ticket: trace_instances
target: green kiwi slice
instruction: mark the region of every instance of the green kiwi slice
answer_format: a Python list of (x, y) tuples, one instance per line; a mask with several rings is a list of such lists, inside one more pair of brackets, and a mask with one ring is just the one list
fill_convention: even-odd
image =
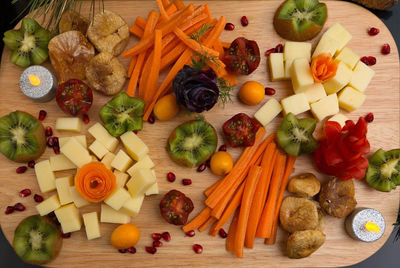
[(129, 97), (125, 92), (121, 92), (115, 96), (107, 103), (102, 107), (99, 113), (101, 119), (109, 133), (114, 137), (118, 137), (128, 131), (137, 131), (141, 130), (143, 125), (142, 120), (143, 113), (145, 104), (143, 100), (139, 98)]
[(400, 185), (400, 149), (394, 149), (386, 152), (379, 148), (369, 160), (369, 165), (366, 174), (366, 180), (368, 184), (377, 190), (381, 191), (388, 192), (396, 188), (397, 185)]
[(175, 128), (168, 138), (167, 150), (172, 160), (179, 164), (184, 166), (193, 167), (205, 162), (205, 161), (209, 159), (216, 149), (218, 140), (214, 127), (204, 120), (192, 120), (184, 123)]
[(297, 119), (293, 113), (288, 113), (284, 118), (281, 124), (277, 133), (278, 142), (283, 149), (290, 155), (297, 156), (303, 153), (310, 153), (314, 152), (318, 145), (318, 143), (312, 135), (316, 127), (316, 120), (312, 118)]
[(61, 232), (57, 225), (47, 217), (42, 217), (38, 215), (34, 215), (28, 217), (21, 221), (17, 228), (15, 229), (13, 243), (13, 247), (16, 253), (23, 261), (34, 264), (44, 264), (56, 258), (62, 246), (62, 241)]
[(40, 157), (46, 148), (46, 142), (44, 128), (42, 124), (38, 120), (28, 113), (20, 111), (16, 111), (0, 118), (0, 152), (11, 160), (18, 162), (27, 162), (31, 160), (34, 160)]
[(312, 39), (321, 31), (327, 19), (327, 8), (325, 3), (321, 3), (317, 0), (287, 0), (278, 8), (275, 14), (273, 23), (275, 29), (280, 36), (286, 39), (294, 41), (303, 41)]

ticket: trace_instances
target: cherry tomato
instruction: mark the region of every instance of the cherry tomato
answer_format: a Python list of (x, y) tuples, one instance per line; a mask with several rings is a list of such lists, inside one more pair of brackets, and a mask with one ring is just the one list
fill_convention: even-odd
[(165, 195), (160, 202), (160, 211), (163, 218), (169, 223), (176, 225), (183, 225), (187, 223), (188, 217), (194, 208), (192, 200), (186, 196), (181, 192), (177, 190), (172, 190), (165, 194)]
[(246, 75), (250, 74), (259, 66), (260, 60), (260, 51), (256, 41), (248, 40), (243, 37), (239, 37), (232, 42), (229, 48), (225, 52), (223, 60), (229, 72), (236, 74), (242, 74)]
[(239, 113), (224, 123), (222, 127), (225, 137), (230, 146), (234, 147), (245, 146), (251, 146), (254, 144), (256, 132), (260, 128), (261, 124), (256, 120), (250, 117), (243, 113)]
[(59, 86), (56, 95), (56, 100), (60, 108), (65, 112), (74, 116), (85, 114), (90, 108), (92, 104), (93, 100), (93, 96), (92, 89), (82, 81), (77, 79), (70, 79)]

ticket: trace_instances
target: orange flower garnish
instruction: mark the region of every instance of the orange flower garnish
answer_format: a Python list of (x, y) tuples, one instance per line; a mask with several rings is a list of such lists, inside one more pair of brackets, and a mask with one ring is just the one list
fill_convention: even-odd
[(322, 83), (326, 81), (335, 76), (338, 68), (338, 64), (332, 58), (331, 54), (329, 53), (324, 53), (319, 55), (312, 60), (311, 67), (311, 73), (316, 83)]

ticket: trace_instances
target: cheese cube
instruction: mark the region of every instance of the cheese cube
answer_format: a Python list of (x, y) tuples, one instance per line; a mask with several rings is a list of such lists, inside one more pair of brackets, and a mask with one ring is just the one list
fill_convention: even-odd
[(322, 84), (320, 83), (316, 83), (302, 87), (297, 90), (297, 93), (304, 93), (309, 103), (313, 103), (321, 99), (322, 98), (327, 96), (324, 88)]
[(111, 223), (122, 224), (129, 223), (131, 219), (130, 220), (130, 216), (124, 213), (115, 210), (109, 206), (105, 204), (101, 204), (101, 214), (100, 221), (102, 222)]
[(344, 126), (346, 121), (349, 120), (346, 116), (340, 113), (339, 113), (335, 115), (328, 119), (330, 120), (327, 121), (334, 121), (340, 124), (341, 128), (342, 127)]
[(148, 154), (149, 150), (145, 143), (135, 134), (131, 131), (129, 131), (120, 136), (122, 142), (127, 152), (133, 159), (137, 161), (141, 160), (144, 156)]
[(336, 94), (332, 94), (323, 98), (316, 102), (311, 104), (311, 111), (314, 116), (318, 121), (322, 121), (324, 118), (328, 116), (337, 114), (339, 111), (339, 106), (337, 96)]
[(329, 54), (333, 57), (338, 49), (339, 47), (339, 42), (331, 37), (326, 35), (323, 35), (317, 45), (312, 56), (313, 58), (321, 54), (325, 53)]
[(120, 212), (133, 217), (137, 216), (139, 213), (145, 196), (142, 194), (143, 195), (138, 195), (127, 200), (120, 210)]
[(107, 153), (106, 153), (101, 162), (102, 163), (107, 167), (105, 168), (112, 170), (111, 163), (115, 157), (115, 154), (113, 153), (109, 152)]
[(75, 187), (76, 186), (73, 186), (69, 187), (70, 194), (76, 207), (79, 208), (83, 207), (90, 204), (90, 202), (83, 198), (78, 192)]
[(122, 172), (125, 172), (130, 166), (133, 162), (131, 158), (122, 150), (119, 150), (119, 151), (111, 163), (111, 166), (116, 169)]
[(338, 54), (338, 55), (335, 59), (345, 63), (346, 64), (351, 68), (349, 69), (353, 69), (359, 60), (360, 58), (360, 56), (355, 53), (350, 49), (346, 47)]
[(120, 187), (124, 187), (129, 177), (129, 175), (125, 173), (118, 171), (119, 170), (114, 170), (114, 174), (116, 178), (116, 184)]
[(373, 70), (365, 64), (363, 62), (359, 61), (353, 71), (353, 74), (350, 81), (349, 85), (361, 92), (364, 92), (367, 87), (369, 84), (372, 78), (375, 74), (375, 71)]
[(265, 126), (271, 122), (282, 110), (282, 108), (280, 104), (276, 99), (272, 98), (267, 102), (255, 113), (254, 117), (264, 126)]
[(349, 86), (342, 90), (338, 96), (339, 106), (343, 109), (349, 112), (351, 112), (359, 108), (364, 102), (366, 98), (366, 95)]
[(69, 204), (64, 206), (63, 206), (55, 211), (56, 216), (61, 225), (61, 226), (63, 233), (75, 232), (80, 230), (82, 225), (82, 221), (80, 216), (79, 211), (75, 205), (73, 204)]
[(86, 148), (85, 148), (74, 138), (70, 138), (68, 142), (63, 146), (60, 149), (61, 153), (62, 153), (72, 162), (79, 168), (88, 163), (92, 161), (92, 158)]
[(154, 163), (148, 155), (147, 155), (142, 158), (142, 159), (137, 162), (131, 167), (127, 170), (127, 172), (131, 177), (138, 169), (145, 168), (150, 169), (154, 167), (155, 165)]
[(57, 194), (55, 194), (43, 201), (37, 205), (36, 204), (36, 208), (39, 214), (42, 216), (46, 215), (55, 210), (59, 208), (61, 205)]
[(55, 176), (52, 170), (49, 160), (45, 160), (35, 164), (34, 168), (39, 187), (41, 192), (48, 192), (52, 191), (56, 189), (55, 180)]
[(122, 206), (130, 197), (130, 195), (128, 191), (123, 188), (119, 187), (117, 189), (106, 198), (104, 202), (111, 207), (116, 210), (119, 210)]
[(338, 45), (337, 52), (341, 51), (347, 44), (352, 38), (352, 35), (339, 23), (335, 23), (323, 34), (330, 37), (334, 39), (338, 42)]
[(72, 118), (57, 118), (56, 121), (56, 127), (55, 125), (56, 130), (65, 131), (80, 132), (82, 128), (82, 122), (78, 117), (74, 117)]
[(88, 241), (89, 240), (90, 240), (101, 237), (100, 230), (99, 222), (97, 214), (97, 212), (92, 212), (90, 213), (86, 213), (82, 215)]
[(294, 60), (292, 64), (291, 75), (292, 82), (295, 93), (296, 92), (298, 88), (313, 84), (314, 83), (314, 79), (311, 73), (310, 66), (308, 60), (305, 58), (299, 58)]
[(271, 81), (276, 81), (283, 80), (285, 77), (285, 71), (284, 66), (283, 53), (273, 53), (269, 55), (268, 64), (269, 62), (269, 69), (270, 77)]
[[(153, 184), (146, 190), (145, 195), (147, 196), (157, 194), (159, 193), (158, 184), (157, 182)], [(152, 170), (153, 175), (156, 179), (156, 174), (154, 170)]]
[(285, 98), (281, 100), (281, 104), (284, 112), (285, 114), (292, 113), (295, 115), (302, 113), (306, 111), (310, 110), (310, 107), (307, 99), (305, 94), (304, 93), (300, 93), (300, 94), (293, 95)]
[(323, 84), (324, 87), (327, 95), (333, 94), (336, 93), (346, 86), (351, 79), (352, 75), (352, 71), (345, 63), (341, 62), (339, 62), (337, 71), (335, 76), (324, 83)]
[[(73, 138), (75, 138), (83, 147), (87, 148), (87, 146), (86, 135), (76, 135), (78, 136), (73, 136)], [(59, 140), (59, 146), (61, 147), (72, 137), (60, 137)]]
[(76, 169), (77, 167), (76, 165), (69, 160), (66, 156), (62, 154), (57, 154), (59, 155), (51, 156), (50, 159), (50, 164), (52, 171), (59, 171), (72, 169)]
[(156, 183), (156, 179), (154, 175), (150, 169), (139, 169), (133, 174), (132, 178), (128, 181), (126, 185), (131, 196), (134, 197), (137, 195), (141, 195), (145, 193), (152, 184)]
[(287, 41), (284, 46), (283, 54), (285, 62), (286, 61), (290, 61), (299, 58), (305, 58), (309, 61), (310, 61), (311, 55), (312, 44), (307, 42), (297, 42)]
[(57, 191), (61, 205), (65, 205), (74, 201), (70, 193), (69, 187), (70, 188), (73, 184), (73, 176), (69, 176), (67, 177), (57, 178), (55, 182), (56, 184)]
[(109, 152), (105, 146), (97, 140), (96, 140), (89, 146), (89, 150), (99, 159), (102, 159), (106, 153), (107, 154)]
[(109, 134), (107, 130), (99, 123), (96, 123), (96, 124), (89, 128), (88, 131), (92, 136), (106, 147), (110, 152), (114, 152), (118, 144), (118, 139)]

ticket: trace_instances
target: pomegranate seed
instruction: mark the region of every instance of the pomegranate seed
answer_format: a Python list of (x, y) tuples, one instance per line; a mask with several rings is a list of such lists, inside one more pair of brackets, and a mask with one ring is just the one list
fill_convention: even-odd
[(171, 172), (168, 172), (167, 175), (167, 180), (170, 182), (174, 182), (176, 178), (175, 174)]
[(148, 121), (147, 119), (148, 123), (153, 124), (155, 123), (155, 118), (153, 114), (151, 114), (148, 119)]
[(386, 44), (383, 45), (381, 49), (381, 53), (385, 55), (390, 54), (390, 45), (386, 43)]
[(369, 113), (365, 116), (365, 120), (369, 123), (373, 122), (374, 118), (374, 114), (373, 113)]
[(14, 205), (14, 209), (17, 211), (24, 211), (26, 209), (24, 205), (21, 203), (17, 203)]
[(31, 194), (31, 190), (29, 189), (24, 189), (20, 191), (20, 194), (19, 192), (20, 197), (26, 197), (30, 195)]
[(28, 162), (28, 166), (31, 168), (34, 168), (35, 164), (35, 162), (36, 161), (32, 160)]
[(207, 167), (206, 163), (203, 163), (199, 165), (197, 169), (197, 172), (203, 172), (206, 168)]
[(194, 252), (197, 254), (201, 254), (203, 251), (203, 247), (199, 244), (194, 244), (193, 247)]
[(267, 58), (270, 54), (275, 53), (275, 48), (270, 48), (272, 49), (268, 49), (265, 53), (265, 55)]
[(84, 114), (82, 120), (83, 118), (83, 122), (86, 124), (88, 124), (90, 121), (89, 116), (86, 114)]
[(17, 174), (21, 174), (26, 172), (27, 168), (26, 166), (21, 166), (17, 168), (16, 171)]
[(224, 143), (224, 145), (221, 145), (218, 150), (218, 151), (222, 151), (226, 152), (227, 151), (227, 147)]
[(364, 56), (359, 60), (361, 61), (365, 64), (369, 66), (371, 66), (376, 64), (376, 58), (372, 56)]
[(240, 21), (241, 21), (242, 26), (247, 26), (249, 22), (248, 21), (247, 17), (246, 16), (242, 16)]
[(182, 179), (182, 184), (186, 186), (189, 185), (193, 184), (192, 183), (191, 179)]
[(219, 230), (219, 234), (221, 238), (227, 238), (228, 235), (227, 234), (223, 228), (220, 228)]
[(195, 236), (195, 231), (193, 230), (189, 230), (191, 231), (187, 231), (185, 234), (186, 236), (191, 237)]
[(278, 44), (275, 48), (275, 53), (283, 53), (283, 45), (282, 44)]
[(154, 242), (153, 240), (153, 247), (160, 247), (164, 244), (159, 240), (155, 240)]
[(45, 136), (48, 137), (52, 136), (53, 135), (53, 131), (51, 127), (49, 126), (48, 125), (45, 129)]
[(155, 254), (157, 250), (155, 247), (146, 246), (145, 248), (146, 252), (150, 253), (151, 254)]
[(127, 249), (119, 249), (118, 252), (122, 253), (126, 253), (127, 251)]
[(44, 199), (41, 195), (35, 194), (34, 197), (33, 196), (35, 202), (39, 203), (43, 201)]
[(272, 88), (268, 87), (266, 87), (265, 90), (265, 95), (270, 95), (268, 96), (274, 95), (276, 91)]
[(68, 233), (62, 233), (61, 237), (62, 235), (62, 238), (66, 239), (71, 237), (71, 233), (70, 232)]
[(54, 211), (53, 211), (48, 214), (46, 215), (49, 217), (57, 219)]
[(162, 235), (162, 239), (163, 237), (164, 241), (169, 242), (171, 239), (170, 233), (168, 232), (163, 232)]
[(126, 249), (129, 253), (134, 254), (136, 253), (136, 248), (132, 246), (133, 247), (130, 247)]
[(210, 158), (206, 161), (206, 165), (209, 169), (210, 168), (210, 164), (211, 158)]
[(6, 215), (13, 213), (14, 211), (14, 206), (7, 206), (6, 211), (5, 209), (5, 214), (8, 214)]
[(374, 36), (378, 34), (379, 34), (380, 30), (374, 27), (372, 27), (368, 30), (368, 34), (371, 36)]
[(48, 113), (44, 110), (40, 110), (38, 118), (40, 121), (43, 121), (45, 118), (47, 114)]
[(55, 154), (60, 154), (60, 148), (57, 144), (57, 146), (55, 146), (54, 145), (53, 150)]
[(152, 233), (152, 239), (155, 240), (160, 240), (162, 237), (163, 236), (159, 233)]
[(134, 132), (133, 130), (134, 134), (136, 134), (137, 136), (138, 133), (139, 132), (135, 130)]
[(226, 23), (225, 28), (225, 30), (229, 31), (233, 31), (235, 28), (234, 24), (230, 23)]
[(59, 147), (59, 138), (55, 136), (54, 135), (53, 140), (54, 145), (52, 146), (56, 146)]
[(50, 137), (48, 138), (46, 143), (48, 147), (52, 148), (54, 145), (54, 137)]

